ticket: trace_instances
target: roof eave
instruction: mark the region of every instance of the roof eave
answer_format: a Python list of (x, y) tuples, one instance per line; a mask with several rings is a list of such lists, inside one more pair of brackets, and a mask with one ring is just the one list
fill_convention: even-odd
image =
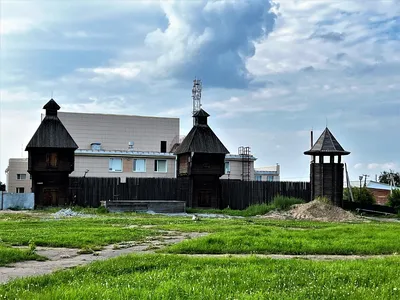
[(334, 155), (339, 155), (343, 156), (348, 155), (352, 152), (344, 151), (314, 151), (310, 150), (303, 153), (306, 155), (312, 155), (316, 156), (320, 155), (324, 156), (325, 155), (329, 156)]

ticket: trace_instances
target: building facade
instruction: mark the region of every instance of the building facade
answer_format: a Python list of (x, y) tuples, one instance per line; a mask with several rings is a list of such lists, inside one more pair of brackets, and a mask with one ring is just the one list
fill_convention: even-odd
[(30, 175), (27, 170), (28, 168), (28, 158), (9, 158), (9, 165), (5, 171), (6, 173), (6, 191), (10, 193), (30, 193), (32, 184), (31, 180)]
[(128, 177), (166, 177), (171, 178), (175, 177), (175, 156), (170, 151), (179, 135), (179, 118), (172, 118), (137, 116), (102, 114), (71, 113), (66, 112), (58, 114), (60, 119), (76, 141), (79, 147), (75, 152), (75, 171), (70, 175), (77, 177), (83, 176), (96, 177), (120, 177), (123, 181)]
[[(79, 147), (75, 152), (75, 164), (74, 171), (69, 175), (75, 177), (119, 177), (122, 181), (130, 177), (151, 177), (176, 178), (176, 155), (172, 153), (186, 137), (180, 135), (179, 129), (180, 125), (179, 118), (152, 117), (144, 116), (62, 112), (58, 111), (58, 117)], [(258, 171), (254, 169), (256, 158), (252, 155), (245, 159), (239, 154), (227, 154), (225, 158), (225, 173), (220, 179), (244, 180), (258, 180)], [(7, 177), (7, 191), (14, 192), (30, 192), (32, 183), (27, 172), (29, 160), (21, 158), (11, 158), (9, 162)], [(279, 180), (279, 169), (268, 175), (262, 174), (261, 180), (267, 180), (272, 174), (274, 181)], [(46, 117), (42, 113), (42, 120)]]
[(227, 154), (225, 157), (225, 171), (223, 176), (221, 176), (221, 179), (242, 180), (248, 180), (252, 181), (255, 180), (255, 170), (254, 165), (257, 158), (251, 155), (249, 157), (245, 157), (235, 154)]
[(274, 166), (255, 168), (254, 174), (254, 180), (257, 181), (271, 181), (269, 182), (276, 181), (280, 181), (280, 166), (281, 165), (277, 164)]

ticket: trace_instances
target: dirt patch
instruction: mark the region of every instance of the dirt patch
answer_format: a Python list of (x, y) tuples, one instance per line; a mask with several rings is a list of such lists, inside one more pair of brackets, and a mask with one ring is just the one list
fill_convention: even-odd
[(287, 219), (298, 219), (318, 221), (335, 222), (344, 222), (359, 221), (363, 219), (339, 207), (316, 200), (303, 204), (293, 205), (289, 211), (283, 212), (273, 211), (261, 217), (265, 218), (280, 219), (282, 220)]
[(172, 231), (162, 231), (160, 236), (156, 237), (150, 237), (143, 242), (124, 242), (104, 247), (101, 251), (96, 251), (91, 254), (78, 254), (79, 249), (44, 247), (37, 247), (37, 254), (47, 257), (48, 261), (28, 261), (15, 263), (4, 267), (0, 267), (0, 284), (5, 283), (13, 279), (22, 277), (42, 275), (51, 273), (58, 270), (69, 268), (90, 263), (90, 262), (107, 259), (125, 254), (136, 253), (152, 253), (156, 250), (169, 245), (180, 242), (184, 240), (198, 237), (206, 235), (208, 233), (199, 233), (195, 232), (189, 233), (184, 233)]

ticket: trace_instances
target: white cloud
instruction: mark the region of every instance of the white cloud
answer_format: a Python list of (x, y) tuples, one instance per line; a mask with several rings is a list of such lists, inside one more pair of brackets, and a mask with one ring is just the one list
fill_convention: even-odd
[(354, 169), (357, 169), (358, 170), (363, 168), (364, 166), (364, 164), (360, 163), (358, 163), (354, 165)]
[(388, 170), (396, 170), (398, 167), (397, 163), (393, 162), (387, 162), (383, 163), (369, 163), (367, 166), (368, 169), (371, 170)]
[(129, 64), (128, 64), (118, 67), (99, 67), (91, 69), (83, 68), (78, 69), (77, 71), (80, 72), (87, 72), (106, 77), (120, 77), (124, 79), (132, 79), (138, 76), (141, 71), (141, 69), (135, 65)]

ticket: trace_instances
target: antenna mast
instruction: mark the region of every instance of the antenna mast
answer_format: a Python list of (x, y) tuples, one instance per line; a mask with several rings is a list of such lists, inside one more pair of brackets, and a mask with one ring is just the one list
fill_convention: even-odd
[(201, 100), (202, 84), (201, 80), (195, 78), (193, 81), (192, 95), (193, 101), (193, 114), (194, 114), (201, 109)]

